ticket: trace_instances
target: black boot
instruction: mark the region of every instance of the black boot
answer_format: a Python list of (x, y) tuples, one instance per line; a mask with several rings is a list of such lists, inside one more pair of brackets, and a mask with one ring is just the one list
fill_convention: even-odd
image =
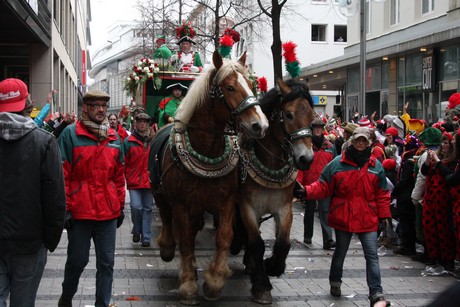
[(63, 296), (62, 294), (58, 302), (58, 307), (72, 307), (72, 298), (68, 298)]

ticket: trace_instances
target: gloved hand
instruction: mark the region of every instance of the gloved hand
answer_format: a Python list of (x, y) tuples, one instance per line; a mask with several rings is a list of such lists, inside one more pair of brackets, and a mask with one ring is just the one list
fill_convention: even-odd
[(121, 213), (119, 217), (117, 219), (117, 228), (119, 228), (122, 224), (125, 216), (123, 211), (121, 211)]
[(297, 181), (296, 181), (293, 193), (296, 198), (302, 201), (304, 201), (306, 198), (306, 189)]
[(74, 222), (72, 215), (70, 211), (66, 211), (64, 224), (64, 228), (67, 230), (69, 230), (73, 228)]
[(196, 66), (191, 66), (190, 69), (191, 72), (194, 73), (198, 73), (199, 72), (199, 68)]
[(380, 219), (379, 224), (378, 230), (381, 232), (385, 231), (387, 228), (392, 227), (392, 218), (383, 218), (385, 219)]

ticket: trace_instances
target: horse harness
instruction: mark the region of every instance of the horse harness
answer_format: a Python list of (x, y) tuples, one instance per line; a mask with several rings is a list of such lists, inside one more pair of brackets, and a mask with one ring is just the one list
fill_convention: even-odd
[[(164, 138), (162, 142), (164, 144), (168, 142), (173, 160), (192, 174), (202, 178), (216, 178), (224, 176), (231, 172), (238, 164), (240, 156), (240, 149), (236, 133), (225, 134), (225, 150), (222, 156), (215, 158), (209, 158), (201, 155), (192, 148), (189, 138), (186, 126), (179, 122), (175, 122), (173, 127), (170, 131), (169, 138)], [(234, 122), (241, 113), (252, 106), (259, 105), (257, 98), (253, 96), (247, 96), (234, 110), (228, 103), (225, 98), (219, 85), (217, 85), (214, 79), (210, 94), (211, 100), (217, 99), (227, 107), (231, 114), (231, 120), (228, 124), (231, 131), (237, 131)], [(155, 158), (155, 165), (159, 170), (162, 164), (158, 162), (163, 159), (166, 147), (165, 145), (162, 150), (157, 151)], [(164, 170), (157, 171), (155, 177), (155, 183), (161, 182), (161, 177), (168, 168), (167, 166)]]
[[(279, 122), (282, 125), (285, 136), (284, 140), (281, 146), (284, 151), (288, 153), (288, 158), (285, 164), (281, 169), (275, 170), (269, 168), (263, 165), (256, 156), (253, 145), (247, 150), (242, 150), (241, 153), (242, 158), (240, 179), (243, 184), (246, 180), (248, 173), (252, 179), (260, 185), (269, 188), (277, 188), (281, 189), (287, 187), (295, 181), (297, 175), (297, 171), (294, 166), (292, 155), (287, 151), (292, 147), (292, 142), (300, 138), (307, 137), (312, 137), (312, 131), (308, 128), (302, 128), (290, 133), (288, 133), (284, 124), (284, 114), (283, 110), (275, 108), (270, 117), (270, 121), (274, 121), (277, 117)], [(295, 90), (281, 97), (281, 104), (284, 104), (297, 98), (302, 97), (306, 98), (306, 92), (302, 90)]]

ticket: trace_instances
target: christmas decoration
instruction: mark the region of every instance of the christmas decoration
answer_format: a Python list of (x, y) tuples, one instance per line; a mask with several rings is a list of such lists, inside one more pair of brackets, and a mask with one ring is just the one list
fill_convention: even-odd
[(230, 58), (230, 54), (234, 43), (234, 39), (229, 35), (223, 35), (219, 40), (220, 45), (219, 47), (219, 51), (223, 58)]
[(289, 73), (291, 77), (291, 78), (295, 78), (299, 76), (301, 71), (301, 69), (298, 61), (296, 56), (295, 49), (297, 45), (291, 41), (282, 44), (282, 47), (284, 51), (283, 54), (284, 59), (285, 57), (285, 63), (286, 69)]
[(267, 79), (265, 77), (261, 77), (257, 79), (257, 85), (259, 92), (263, 94), (267, 93)]

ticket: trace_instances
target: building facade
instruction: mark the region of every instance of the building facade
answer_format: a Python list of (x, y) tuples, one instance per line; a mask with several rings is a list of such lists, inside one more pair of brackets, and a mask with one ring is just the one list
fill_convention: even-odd
[[(301, 66), (305, 67), (343, 55), (348, 40), (347, 33), (347, 18), (339, 13), (338, 0), (294, 0), (286, 3), (281, 12), (280, 29), (282, 42), (293, 41), (297, 46), (296, 51), (298, 60)], [(262, 26), (262, 31), (255, 29), (253, 25), (247, 24), (237, 29), (245, 40), (238, 47), (240, 51), (246, 49), (248, 53), (248, 67), (259, 77), (267, 77), (269, 89), (275, 85), (271, 47), (273, 40), (272, 30), (268, 27)], [(323, 115), (333, 115), (337, 95), (340, 90), (340, 86), (327, 86), (313, 89), (312, 93), (316, 112)], [(283, 75), (290, 79), (285, 69), (283, 61)], [(300, 79), (306, 79), (303, 75)]]
[[(379, 116), (401, 113), (405, 102), (409, 102), (408, 113), (414, 118), (425, 119), (429, 122), (437, 121), (444, 113), (442, 102), (447, 100), (451, 94), (460, 90), (460, 73), (458, 69), (460, 62), (460, 0), (388, 0), (381, 4), (371, 0), (362, 0), (364, 5), (366, 48), (365, 57), (366, 69), (364, 74), (365, 88), (363, 114), (369, 115), (376, 111)], [(361, 59), (360, 54), (360, 16), (357, 14), (348, 18), (348, 43), (342, 56), (302, 68), (302, 77), (307, 78), (312, 89), (334, 87), (341, 88), (336, 107), (338, 115), (347, 121), (359, 110), (360, 76)]]
[(83, 90), (86, 82), (87, 55), (86, 46), (91, 43), (90, 39), (89, 22), (91, 18), (90, 0), (0, 0), (0, 80), (13, 77), (23, 80), (28, 86), (36, 107), (40, 109), (47, 103), (47, 99), (50, 93), (54, 93), (51, 100), (52, 112), (59, 111), (63, 113), (78, 112)]

